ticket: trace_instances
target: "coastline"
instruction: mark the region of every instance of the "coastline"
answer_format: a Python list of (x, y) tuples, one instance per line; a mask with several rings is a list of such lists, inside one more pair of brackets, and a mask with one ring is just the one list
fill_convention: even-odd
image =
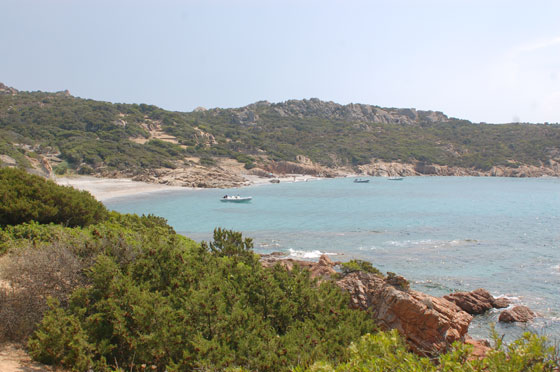
[[(76, 175), (72, 176), (57, 177), (52, 179), (57, 184), (63, 186), (71, 186), (79, 190), (87, 191), (93, 195), (97, 200), (102, 201), (114, 198), (132, 196), (142, 194), (148, 194), (160, 192), (184, 190), (198, 190), (206, 188), (201, 188), (182, 186), (178, 186), (134, 180), (130, 178), (112, 178), (89, 176)], [(305, 182), (312, 180), (318, 180), (322, 178), (312, 176), (297, 174), (299, 175), (288, 175), (276, 178), (282, 183)], [(270, 184), (271, 178), (267, 178), (251, 175), (243, 175), (247, 182), (244, 187), (256, 186)]]
[(70, 177), (58, 177), (52, 180), (59, 185), (64, 186), (71, 186), (79, 190), (87, 191), (100, 201), (120, 197), (130, 196), (139, 194), (188, 189), (195, 189), (179, 186), (172, 186), (161, 184), (137, 181), (127, 178), (101, 178), (90, 176), (72, 176)]
[[(237, 188), (226, 185), (223, 187), (196, 187), (173, 185), (162, 183), (135, 180), (132, 178), (121, 177), (115, 178), (78, 175), (69, 175), (71, 176), (55, 177), (50, 179), (56, 183), (63, 186), (71, 186), (77, 189), (90, 192), (97, 199), (102, 201), (114, 198), (169, 191), (188, 190), (198, 190), (212, 188)], [(270, 178), (247, 174), (239, 175), (245, 179), (245, 183), (237, 187), (243, 188), (266, 185), (270, 184), (273, 179), (283, 183), (289, 183), (315, 181), (330, 178), (375, 177), (387, 177), (379, 175), (374, 176), (366, 174), (341, 173), (334, 177), (323, 177), (304, 174), (287, 174)], [(459, 177), (463, 176), (484, 177), (499, 177), (512, 178), (509, 176), (483, 175), (458, 175)], [(546, 176), (527, 177), (530, 178), (555, 178), (559, 176)], [(410, 175), (404, 177), (418, 177), (433, 176), (435, 175)]]

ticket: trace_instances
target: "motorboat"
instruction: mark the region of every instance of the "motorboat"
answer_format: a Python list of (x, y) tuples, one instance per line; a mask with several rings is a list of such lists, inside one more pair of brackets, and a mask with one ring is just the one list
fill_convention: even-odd
[(250, 196), (244, 197), (237, 195), (224, 195), (220, 200), (220, 201), (225, 202), (242, 203), (246, 203), (251, 201), (253, 199)]
[(404, 177), (396, 176), (395, 176), (388, 177), (388, 180), (395, 181), (401, 181), (405, 178)]
[(366, 179), (361, 179), (357, 178), (356, 180), (355, 178), (353, 182), (356, 183), (369, 183), (370, 180)]

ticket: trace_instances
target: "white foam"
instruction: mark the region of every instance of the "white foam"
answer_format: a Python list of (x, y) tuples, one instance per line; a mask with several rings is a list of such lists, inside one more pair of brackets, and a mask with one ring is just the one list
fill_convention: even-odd
[(476, 243), (478, 242), (476, 240), (466, 239), (442, 240), (423, 239), (421, 240), (413, 240), (391, 241), (386, 241), (385, 244), (386, 244), (398, 247), (410, 247), (419, 246), (425, 248), (440, 248), (460, 246)]
[(337, 253), (322, 252), (321, 250), (305, 251), (295, 250), (291, 248), (289, 250), (289, 256), (295, 257), (298, 258), (308, 258), (306, 259), (315, 258), (319, 258), (322, 254), (329, 255), (337, 255)]

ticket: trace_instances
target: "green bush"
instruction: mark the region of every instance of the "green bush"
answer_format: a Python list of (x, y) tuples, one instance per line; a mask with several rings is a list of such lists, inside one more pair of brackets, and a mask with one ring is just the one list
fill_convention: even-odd
[(57, 175), (63, 175), (67, 173), (69, 166), (67, 162), (65, 161), (62, 162), (54, 167), (53, 168), (54, 173)]
[(379, 276), (383, 276), (383, 274), (369, 262), (361, 260), (354, 259), (344, 263), (340, 264), (340, 268), (343, 275), (346, 275), (353, 272), (361, 271), (375, 274)]
[(150, 244), (154, 236), (169, 237), (175, 233), (163, 218), (151, 216), (122, 215), (112, 211), (108, 220), (82, 228), (71, 228), (53, 224), (46, 225), (33, 222), (0, 228), (0, 253), (9, 252), (1, 261), (0, 278), (6, 285), (0, 286), (0, 335), (0, 341), (22, 342), (32, 334), (47, 308), (46, 299), (49, 296), (57, 300), (65, 308), (68, 304), (68, 297), (78, 287), (89, 284), (89, 280), (84, 274), (97, 259), (98, 255), (108, 255), (120, 266), (128, 265), (140, 255), (143, 244)]
[(108, 215), (106, 208), (86, 191), (79, 191), (70, 187), (59, 186), (52, 182), (18, 169), (10, 168), (1, 168), (0, 173), (0, 226), (13, 225), (31, 221), (36, 221), (40, 223), (58, 223), (70, 226), (84, 226), (104, 220)]
[(250, 250), (250, 240), (243, 240), (240, 234), (217, 229), (214, 242), (201, 246), (178, 235), (170, 234), (149, 234), (143, 242), (139, 255), (129, 262), (119, 262), (109, 254), (100, 254), (88, 274), (89, 286), (75, 290), (66, 309), (55, 305), (46, 314), (38, 330), (29, 343), (31, 354), (40, 361), (58, 363), (78, 371), (84, 362), (101, 371), (118, 366), (128, 370), (140, 364), (155, 365), (159, 371), (218, 370), (230, 367), (242, 367), (252, 370), (286, 371), (299, 363), (309, 364), (318, 359), (343, 360), (348, 353), (347, 346), (361, 335), (372, 331), (374, 326), (367, 313), (349, 309), (347, 296), (331, 283), (318, 284), (309, 278), (309, 272), (300, 270), (287, 271), (279, 265), (272, 269), (264, 269)]
[(319, 361), (308, 367), (302, 366), (295, 368), (293, 372), (360, 372), (364, 371), (373, 372), (398, 371), (415, 372), (523, 372), (530, 371), (551, 372), (556, 371), (559, 366), (558, 351), (554, 347), (548, 346), (545, 339), (534, 334), (526, 333), (523, 337), (504, 348), (499, 338), (493, 338), (498, 346), (483, 359), (471, 358), (472, 346), (459, 343), (455, 343), (450, 351), (441, 355), (434, 360), (411, 353), (397, 331), (393, 330), (389, 332), (381, 332), (365, 335), (358, 341), (353, 343), (349, 348), (350, 356), (348, 361), (340, 364), (336, 364), (329, 361)]

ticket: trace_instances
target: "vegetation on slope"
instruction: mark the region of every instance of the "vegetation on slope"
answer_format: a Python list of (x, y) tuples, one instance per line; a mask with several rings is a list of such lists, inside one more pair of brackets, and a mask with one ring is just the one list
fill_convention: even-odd
[(108, 213), (105, 207), (86, 191), (79, 191), (71, 187), (61, 187), (38, 176), (29, 174), (22, 170), (11, 168), (0, 168), (0, 226), (21, 224), (25, 222), (34, 221), (41, 223), (56, 223), (71, 226), (84, 226), (101, 221), (106, 218)]
[[(21, 154), (56, 154), (72, 168), (84, 173), (116, 170), (136, 174), (148, 169), (164, 167), (172, 168), (183, 164), (185, 157), (196, 156), (203, 159), (202, 164), (213, 165), (212, 157), (234, 158), (245, 164), (247, 168), (273, 161), (295, 161), (298, 155), (303, 155), (324, 166), (354, 166), (368, 163), (374, 159), (404, 162), (421, 162), (487, 170), (496, 165), (516, 167), (522, 164), (539, 165), (560, 157), (560, 126), (519, 124), (496, 125), (478, 124), (437, 115), (431, 120), (409, 118), (411, 110), (386, 109), (394, 118), (380, 122), (368, 117), (364, 118), (338, 113), (352, 108), (315, 100), (313, 110), (292, 112), (308, 101), (290, 101), (278, 104), (258, 103), (239, 109), (217, 109), (185, 113), (166, 111), (151, 105), (117, 104), (75, 98), (62, 93), (20, 92), (16, 94), (0, 94), (0, 152), (13, 158), (22, 166), (27, 167)], [(150, 130), (154, 129), (173, 137), (173, 142), (150, 137)]]
[[(74, 371), (145, 371), (225, 370), (312, 371), (553, 371), (558, 364), (558, 353), (537, 336), (528, 335), (507, 348), (498, 341), (497, 349), (482, 360), (469, 361), (470, 347), (458, 345), (434, 361), (411, 354), (396, 332), (376, 332), (369, 313), (348, 308), (349, 297), (329, 282), (318, 283), (310, 278), (308, 271), (296, 269), (289, 271), (278, 265), (270, 269), (263, 268), (253, 251), (251, 239), (244, 239), (240, 233), (216, 229), (213, 242), (199, 244), (175, 233), (163, 218), (152, 216), (123, 215), (111, 211), (105, 218), (85, 226), (70, 227), (52, 223), (42, 224), (33, 221), (0, 227), (0, 252), (4, 252), (0, 274), (0, 341), (28, 341), (29, 352), (39, 361), (62, 365)], [(10, 183), (17, 194), (20, 190), (45, 184), (43, 180), (33, 176), (22, 182)], [(354, 260), (346, 269), (377, 272), (369, 263)], [(72, 190), (54, 185), (54, 191), (72, 196)], [(38, 215), (49, 209), (48, 204), (37, 204)], [(4, 217), (10, 220), (17, 209), (7, 208)], [(12, 182), (7, 178), (0, 178), (0, 184)]]
[(504, 345), (498, 336), (494, 334), (495, 348), (483, 359), (472, 357), (472, 346), (456, 343), (452, 350), (439, 356), (435, 361), (409, 352), (407, 346), (396, 330), (388, 332), (382, 332), (364, 335), (360, 340), (352, 344), (349, 348), (350, 356), (346, 362), (338, 364), (330, 362), (317, 362), (308, 367), (297, 366), (293, 372), (360, 372), (364, 371), (373, 372), (398, 371), (417, 372), (496, 372), (531, 371), (536, 372), (557, 371), (559, 360), (557, 352), (552, 346), (547, 345), (546, 339), (530, 333), (526, 333), (519, 339), (509, 345)]

